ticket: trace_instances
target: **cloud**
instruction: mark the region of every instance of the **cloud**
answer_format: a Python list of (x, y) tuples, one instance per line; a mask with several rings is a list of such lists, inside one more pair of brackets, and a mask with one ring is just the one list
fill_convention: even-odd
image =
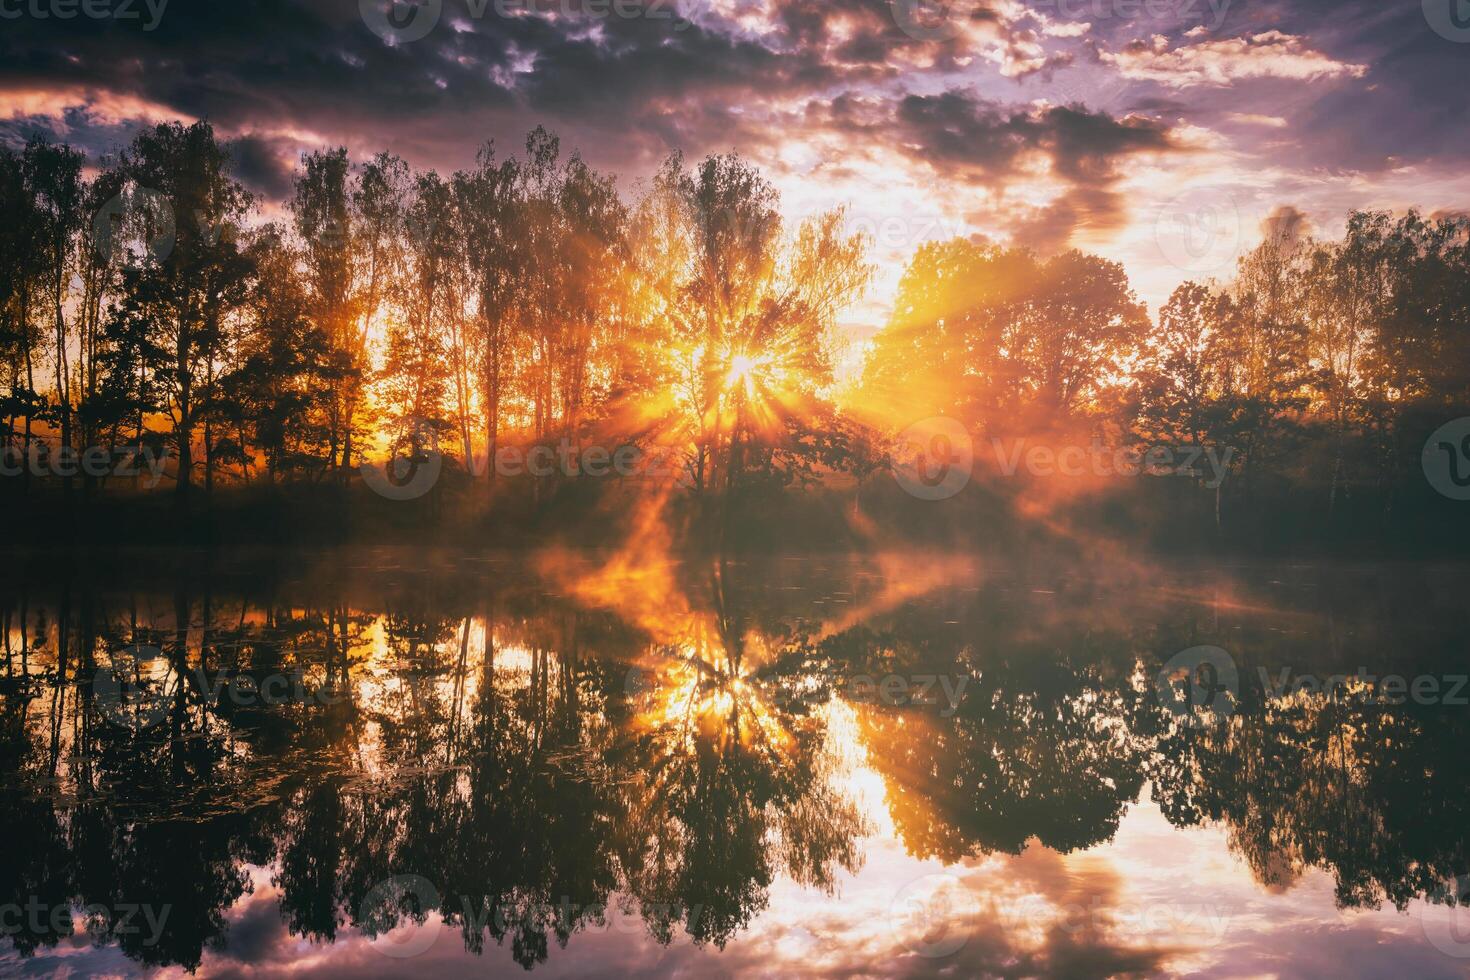
[(1261, 222), (1261, 232), (1263, 239), (1274, 241), (1285, 251), (1289, 252), (1295, 249), (1300, 242), (1312, 234), (1313, 224), (1309, 215), (1292, 205), (1277, 205)]
[[(1342, 62), (1307, 46), (1304, 38), (1272, 30), (1242, 37), (1204, 41), (1172, 47), (1168, 38), (1162, 35), (1132, 42), (1117, 52), (1100, 51), (1099, 56), (1104, 63), (1114, 66), (1126, 78), (1153, 81), (1175, 89), (1199, 85), (1227, 85), (1238, 80), (1270, 78), (1304, 81), (1326, 78), (1361, 78), (1367, 71), (1367, 65)], [(1201, 36), (1197, 29), (1187, 36)]]
[(962, 90), (951, 90), (932, 95), (908, 95), (894, 101), (844, 98), (832, 101), (824, 122), (848, 134), (878, 141), (941, 176), (996, 186), (1026, 170), (1029, 159), (1049, 160), (1051, 172), (1070, 181), (1108, 180), (1119, 161), (1135, 153), (1168, 151), (1174, 148), (1165, 125), (1141, 116), (1118, 118), (1078, 106), (1008, 105)]
[(38, 86), (0, 89), (0, 118), (13, 120), (25, 117), (50, 117), (61, 120), (71, 113), (80, 114), (92, 123), (107, 126), (153, 119), (166, 115), (192, 122), (158, 103), (124, 92), (92, 89), (76, 86)]
[[(649, 8), (689, 18), (625, 17), (573, 0), (535, 0), (536, 11), (500, 16), (495, 3), (444, 0), (439, 25), (423, 39), (393, 46), (365, 26), (355, 3), (338, 0), (235, 0), (231, 3), (171, 5), (153, 32), (84, 18), (8, 20), (0, 40), (0, 141), (16, 144), (37, 131), (70, 141), (96, 161), (153, 121), (208, 119), (234, 152), (241, 178), (264, 199), (287, 194), (287, 173), (302, 148), (343, 144), (358, 160), (382, 148), (444, 173), (467, 165), (487, 138), (513, 152), (529, 129), (543, 123), (596, 167), (620, 173), (627, 188), (668, 153), (742, 152), (768, 171), (790, 201), (824, 207), (847, 201), (870, 214), (966, 216), (971, 230), (1048, 249), (1076, 242), (1097, 250), (1125, 241), (1129, 217), (1149, 213), (1174, 192), (1152, 156), (1226, 184), (1241, 181), (1247, 197), (1305, 202), (1324, 221), (1347, 204), (1461, 206), (1452, 190), (1470, 141), (1461, 119), (1465, 48), (1430, 31), (1418, 5), (1364, 0), (1278, 0), (1262, 5), (1070, 3), (1057, 8), (1014, 0), (914, 0), (926, 17), (947, 16), (943, 31), (907, 31), (891, 0), (643, 0)], [(1152, 252), (1137, 248), (1123, 258), (1135, 279), (1154, 276), (1165, 295), (1170, 270), (1148, 269)], [(1378, 178), (1367, 193), (1401, 180), (1391, 199), (1364, 201), (1366, 173)], [(1341, 182), (1331, 203), (1306, 196), (1324, 177)], [(1227, 34), (1199, 29), (1218, 9), (1229, 12)]]
[(1234, 112), (1226, 117), (1231, 121), (1245, 125), (1260, 126), (1271, 128), (1285, 128), (1288, 124), (1285, 118), (1266, 114)]
[(1180, 152), (1166, 125), (1142, 116), (1117, 117), (1078, 106), (1005, 107), (954, 91), (935, 96), (909, 96), (900, 103), (893, 118), (894, 143), (915, 162), (929, 166), (940, 176), (1000, 189), (1019, 178), (1041, 176), (1062, 187), (1060, 193), (1040, 208), (1014, 208), (1013, 239), (1043, 252), (1059, 251), (1077, 231), (1111, 232), (1125, 224), (1129, 208), (1126, 198), (1116, 190), (1124, 163), (1138, 155)]
[(296, 145), (295, 141), (255, 134), (249, 134), (229, 141), (225, 147), (230, 155), (235, 174), (245, 186), (269, 199), (281, 200), (288, 196), (292, 189), (292, 175)]

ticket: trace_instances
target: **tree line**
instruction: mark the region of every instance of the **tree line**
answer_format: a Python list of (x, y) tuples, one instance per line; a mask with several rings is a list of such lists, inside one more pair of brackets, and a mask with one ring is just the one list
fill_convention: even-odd
[(1234, 449), (1227, 491), (1245, 499), (1283, 485), (1311, 488), (1329, 515), (1354, 488), (1371, 492), (1387, 511), (1406, 475), (1418, 475), (1426, 434), (1450, 417), (1470, 414), (1470, 219), (1460, 214), (1427, 217), (1413, 209), (1402, 215), (1353, 210), (1340, 240), (1317, 240), (1305, 234), (1299, 214), (1269, 219), (1261, 243), (1241, 256), (1228, 278), (1179, 284), (1152, 322), (1131, 291), (1122, 265), (1074, 250), (1043, 261), (1027, 250), (962, 239), (920, 246), (902, 281), (892, 321), (878, 336), (863, 377), (870, 402), (952, 415), (982, 434), (1100, 434), (1111, 445), (1213, 445)]
[(799, 468), (799, 432), (823, 411), (832, 374), (834, 317), (866, 283), (865, 243), (835, 210), (787, 228), (773, 188), (751, 165), (733, 156), (711, 156), (692, 168), (672, 155), (634, 201), (540, 127), (527, 136), (523, 155), (500, 158), (490, 142), (478, 152), (475, 167), (444, 177), (383, 152), (356, 166), (342, 147), (304, 154), (283, 216), (272, 220), (232, 172), (228, 154), (207, 122), (163, 124), (143, 132), (90, 177), (78, 150), (35, 138), (22, 151), (0, 148), (4, 219), (0, 250), (0, 337), (6, 393), (0, 420), (7, 446), (21, 449), (159, 444), (177, 454), (176, 500), (185, 507), (198, 482), (207, 494), (220, 481), (342, 480), (376, 447), (412, 457), (432, 441), (469, 469), (494, 457), (500, 440), (608, 439), (679, 446), (691, 486), (702, 491)]
[(1357, 490), (1372, 489), (1386, 512), (1418, 459), (1428, 421), (1470, 412), (1470, 220), (1462, 216), (1352, 211), (1341, 239), (1313, 240), (1288, 212), (1224, 281), (1184, 282), (1151, 320), (1121, 264), (1075, 250), (1048, 257), (974, 237), (922, 244), (905, 270), (891, 319), (874, 339), (855, 385), (834, 386), (839, 318), (868, 284), (867, 236), (852, 232), (843, 209), (788, 223), (775, 190), (753, 165), (730, 154), (688, 166), (676, 153), (632, 196), (538, 127), (518, 155), (502, 156), (487, 142), (471, 168), (447, 176), (415, 169), (387, 151), (355, 164), (343, 147), (304, 153), (286, 206), (278, 211), (247, 192), (209, 123), (156, 125), (93, 168), (78, 150), (36, 138), (20, 150), (0, 148), (0, 369), (5, 375), (0, 430), (9, 451), (155, 446), (174, 453), (176, 501), (185, 509), (197, 485), (344, 481), (372, 453), (417, 457), (431, 445), (493, 487), (501, 444), (591, 443), (673, 448), (686, 485), (698, 493), (815, 482), (834, 470), (865, 477), (883, 466), (885, 439), (923, 415), (953, 416), (975, 434), (1080, 434), (1112, 444), (1211, 444), (1235, 449), (1229, 483), (1210, 492), (1241, 498), (1307, 484), (1329, 514)]

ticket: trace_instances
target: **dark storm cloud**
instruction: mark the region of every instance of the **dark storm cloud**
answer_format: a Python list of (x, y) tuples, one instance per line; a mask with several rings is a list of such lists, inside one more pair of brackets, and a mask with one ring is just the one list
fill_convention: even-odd
[(1074, 186), (1043, 207), (1031, 213), (1020, 216), (1012, 235), (1014, 242), (1045, 255), (1063, 250), (1069, 246), (1073, 234), (1083, 229), (1107, 232), (1121, 227), (1127, 215), (1127, 203), (1122, 194), (1102, 186)]
[(1121, 177), (1120, 167), (1136, 154), (1177, 151), (1165, 125), (1136, 115), (1122, 119), (1076, 106), (1021, 110), (1006, 109), (962, 93), (950, 92), (933, 97), (911, 96), (901, 102), (895, 118), (898, 144), (916, 162), (927, 164), (942, 176), (998, 187), (1017, 177), (1030, 157), (1040, 155), (1049, 161), (1051, 175), (1068, 185), (1061, 195), (1039, 212), (1020, 216), (1014, 237), (1020, 243), (1047, 253), (1064, 247), (1077, 230), (1112, 231), (1124, 225), (1128, 212), (1127, 200), (1113, 188)]
[[(576, 144), (579, 133), (591, 137), (605, 166), (620, 166), (666, 150), (670, 139), (697, 153), (729, 130), (704, 126), (707, 111), (838, 92), (845, 87), (897, 82), (912, 58), (942, 69), (964, 53), (963, 37), (917, 40), (900, 30), (888, 0), (773, 0), (759, 24), (729, 22), (707, 7), (689, 8), (694, 22), (679, 20), (671, 0), (646, 0), (644, 17), (589, 12), (570, 0), (445, 1), (437, 25), (426, 37), (407, 43), (389, 44), (367, 27), (352, 0), (243, 0), (227, 3), (172, 0), (154, 30), (115, 21), (36, 19), (8, 20), (0, 37), (0, 92), (69, 91), (78, 105), (122, 97), (149, 108), (79, 138), (97, 143), (124, 141), (139, 124), (161, 118), (208, 118), (225, 136), (289, 132), (362, 147), (384, 144), (427, 165), (448, 166), (469, 161), (475, 145), (490, 135), (512, 140), (541, 121), (563, 129)], [(983, 3), (962, 4), (967, 23), (1006, 32), (998, 16)], [(266, 185), (277, 179), (257, 170)]]
[(1139, 116), (1131, 116), (1120, 120), (1109, 115), (1074, 106), (1050, 108), (1042, 118), (1049, 132), (1043, 140), (1050, 149), (1056, 172), (1075, 181), (1108, 181), (1115, 175), (1115, 167), (1118, 162), (1140, 152), (1169, 150), (1172, 146), (1166, 127), (1161, 123)]
[[(215, 4), (171, 4), (155, 32), (146, 32), (97, 21), (17, 21), (0, 38), (0, 86), (13, 92), (49, 87), (83, 91), (89, 99), (127, 96), (148, 103), (159, 116), (207, 118), (226, 131), (243, 132), (258, 128), (294, 128), (338, 133), (407, 128), (445, 97), (434, 81), (434, 72), (451, 75), (465, 70), (434, 55), (436, 48), (389, 48), (365, 28), (353, 4), (341, 6), (352, 18), (326, 20), (314, 8), (273, 0)], [(507, 100), (487, 79), (477, 79), (472, 93), (478, 106)]]
[(1041, 153), (1051, 161), (1052, 173), (1072, 181), (1111, 181), (1118, 162), (1136, 153), (1175, 149), (1166, 125), (1138, 115), (1121, 119), (1077, 106), (1008, 106), (959, 89), (932, 95), (907, 95), (894, 102), (840, 96), (807, 117), (810, 122), (853, 136), (878, 141), (933, 169), (940, 176), (997, 186), (1019, 174), (1028, 154)]
[(537, 50), (535, 69), (519, 88), (529, 108), (557, 112), (589, 110), (635, 113), (648, 102), (679, 103), (698, 95), (736, 97), (749, 91), (756, 78), (773, 94), (806, 85), (830, 84), (838, 79), (834, 72), (806, 59), (780, 54), (757, 42), (734, 39), (693, 26), (678, 34), (654, 21), (619, 22), (610, 32), (619, 43), (608, 47), (591, 39), (551, 38)]
[(1304, 238), (1312, 234), (1313, 228), (1310, 216), (1295, 206), (1283, 204), (1276, 207), (1262, 220), (1260, 229), (1263, 239), (1274, 241), (1289, 252)]
[[(228, 132), (294, 129), (341, 139), (351, 134), (431, 155), (513, 118), (517, 129), (528, 128), (538, 114), (594, 114), (602, 124), (633, 118), (654, 99), (690, 99), (742, 92), (761, 76), (773, 90), (790, 84), (800, 65), (776, 57), (760, 44), (708, 33), (695, 25), (679, 31), (671, 19), (499, 16), (492, 5), (473, 18), (462, 4), (447, 3), (438, 28), (420, 41), (392, 46), (367, 29), (353, 3), (307, 5), (268, 0), (212, 5), (175, 2), (154, 32), (144, 32), (97, 21), (18, 20), (0, 36), (0, 86), (12, 92), (47, 88), (129, 95), (180, 117), (207, 118)], [(831, 81), (813, 61), (804, 68), (818, 84)]]
[(292, 172), (295, 162), (293, 146), (284, 141), (269, 139), (251, 135), (238, 138), (227, 143), (226, 148), (230, 155), (235, 173), (247, 188), (269, 199), (282, 199), (290, 193), (292, 185)]
[(1024, 113), (1006, 113), (999, 105), (978, 100), (963, 92), (947, 92), (934, 96), (908, 96), (899, 103), (895, 121), (902, 147), (912, 155), (944, 173), (961, 175), (991, 182), (999, 182), (1010, 175), (1020, 154), (1035, 144), (1039, 132), (1036, 119)]
[[(1419, 3), (1385, 4), (1372, 0), (1157, 0), (1136, 5), (1115, 0), (1001, 6), (979, 0), (948, 5), (961, 18), (935, 38), (914, 38), (902, 29), (889, 0), (769, 0), (717, 6), (694, 0), (676, 9), (670, 0), (640, 0), (655, 16), (629, 17), (583, 9), (581, 0), (513, 0), (538, 12), (502, 17), (495, 1), (444, 0), (439, 24), (423, 39), (394, 45), (368, 29), (354, 0), (171, 0), (155, 30), (113, 21), (7, 19), (0, 37), (0, 139), (16, 143), (39, 131), (75, 143), (95, 160), (125, 143), (140, 126), (163, 119), (209, 119), (230, 144), (241, 178), (264, 198), (284, 196), (301, 149), (344, 142), (358, 158), (383, 147), (441, 172), (467, 165), (486, 138), (513, 152), (525, 132), (543, 122), (597, 167), (644, 174), (668, 151), (746, 153), (778, 176), (823, 177), (895, 164), (934, 176), (937, 190), (998, 189), (1013, 180), (1045, 174), (1059, 189), (1051, 203), (1011, 214), (1006, 230), (1043, 250), (1061, 246), (1079, 229), (1116, 230), (1139, 204), (1118, 191), (1131, 158), (1180, 151), (1203, 129), (1228, 138), (1229, 152), (1263, 167), (1368, 171), (1409, 162), (1452, 167), (1470, 148), (1462, 101), (1470, 50), (1431, 31)], [(1269, 31), (1282, 31), (1307, 50), (1364, 71), (1305, 81), (1268, 76), (1215, 84), (1170, 85), (1168, 77), (1127, 77), (1105, 58), (1160, 43), (1167, 57)], [(819, 153), (782, 154), (800, 143)]]

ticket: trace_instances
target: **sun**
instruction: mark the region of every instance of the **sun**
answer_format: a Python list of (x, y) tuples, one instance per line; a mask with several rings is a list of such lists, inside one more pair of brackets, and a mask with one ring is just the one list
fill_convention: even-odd
[(727, 390), (740, 386), (749, 389), (753, 374), (760, 368), (760, 362), (755, 358), (742, 354), (732, 356), (730, 368), (726, 376), (725, 385)]

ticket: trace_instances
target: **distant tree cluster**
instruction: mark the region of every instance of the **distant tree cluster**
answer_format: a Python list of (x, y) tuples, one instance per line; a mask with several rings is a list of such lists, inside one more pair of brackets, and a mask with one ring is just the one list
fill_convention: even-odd
[(1095, 435), (1115, 444), (1210, 445), (1233, 448), (1230, 491), (1248, 496), (1257, 482), (1322, 484), (1329, 513), (1352, 486), (1371, 486), (1391, 508), (1395, 481), (1418, 466), (1427, 422), (1470, 413), (1470, 218), (1354, 211), (1340, 241), (1312, 241), (1292, 219), (1268, 223), (1263, 242), (1241, 257), (1229, 282), (1183, 282), (1150, 324), (1118, 264), (1072, 250), (1043, 262), (1030, 252), (967, 239), (921, 246), (903, 278), (891, 323), (878, 336), (862, 380), (868, 403), (959, 418), (978, 435)]
[(1463, 217), (1425, 218), (1412, 210), (1398, 219), (1387, 213), (1354, 211), (1340, 241), (1316, 241), (1296, 235), (1289, 225), (1273, 227), (1259, 246), (1240, 259), (1234, 279), (1224, 284), (1186, 282), (1175, 290), (1143, 348), (1131, 395), (1132, 423), (1147, 438), (1234, 446), (1239, 482), (1248, 493), (1254, 480), (1299, 477), (1307, 468), (1325, 477), (1330, 512), (1351, 484), (1377, 487), (1390, 507), (1396, 479), (1407, 470), (1417, 471), (1426, 428), (1422, 421), (1470, 413), (1470, 221)]

